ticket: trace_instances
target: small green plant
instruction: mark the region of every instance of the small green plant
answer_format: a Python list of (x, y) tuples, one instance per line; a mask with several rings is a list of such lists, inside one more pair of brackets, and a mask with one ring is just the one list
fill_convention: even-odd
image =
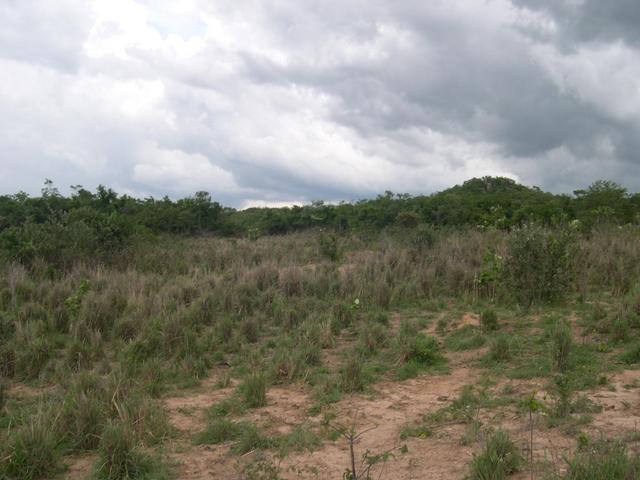
[(536, 398), (535, 391), (524, 399), (522, 405), (528, 414), (529, 420), (529, 432), (530, 436), (529, 443), (529, 459), (530, 477), (533, 478), (533, 470), (534, 466), (533, 462), (534, 440), (534, 415), (544, 409), (544, 404)]
[(481, 453), (474, 456), (471, 466), (470, 480), (503, 480), (520, 469), (522, 462), (522, 458), (515, 444), (504, 431), (498, 430), (488, 438)]
[(556, 403), (552, 414), (559, 419), (563, 419), (570, 416), (572, 404), (571, 405), (573, 389), (570, 380), (567, 375), (559, 374), (554, 377), (554, 382), (556, 398)]

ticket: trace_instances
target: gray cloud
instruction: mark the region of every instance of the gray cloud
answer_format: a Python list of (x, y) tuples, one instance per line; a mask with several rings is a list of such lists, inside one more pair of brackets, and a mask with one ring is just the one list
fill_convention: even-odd
[(239, 1), (97, 0), (84, 2), (7, 1), (0, 8), (7, 25), (0, 34), (0, 139), (3, 171), (0, 192), (37, 191), (45, 176), (62, 186), (79, 183), (92, 187), (101, 182), (130, 194), (182, 196), (204, 188), (220, 200), (232, 205), (350, 199), (374, 195), (385, 190), (420, 193), (441, 189), (475, 175), (500, 174), (556, 191), (568, 191), (602, 177), (614, 178), (637, 190), (640, 113), (640, 52), (636, 28), (638, 13), (632, 2), (502, 0), (402, 1), (327, 0), (320, 3)]

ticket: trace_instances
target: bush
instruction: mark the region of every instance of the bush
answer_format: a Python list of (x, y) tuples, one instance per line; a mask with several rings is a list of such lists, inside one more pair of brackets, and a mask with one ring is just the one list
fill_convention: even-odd
[(401, 359), (404, 363), (412, 361), (424, 366), (430, 366), (434, 365), (443, 359), (439, 347), (437, 339), (419, 332), (413, 335), (409, 334), (405, 335), (401, 334), (398, 339)]
[(516, 446), (506, 433), (499, 430), (490, 436), (487, 441), (482, 452), (474, 457), (471, 464), (471, 469), (470, 480), (502, 480), (519, 470), (523, 460)]
[(568, 291), (572, 281), (577, 248), (577, 242), (573, 233), (567, 228), (547, 229), (534, 225), (529, 225), (516, 230), (512, 233), (508, 243), (508, 256), (505, 262), (503, 274), (503, 279), (505, 286), (514, 296), (518, 302), (528, 308), (533, 302), (548, 302), (561, 299)]
[(632, 364), (636, 364), (640, 363), (640, 343), (636, 343), (636, 344), (627, 349), (622, 356), (623, 362), (630, 365)]
[(434, 229), (432, 225), (426, 224), (421, 224), (416, 227), (411, 241), (414, 248), (419, 251), (423, 251), (433, 247), (435, 243), (436, 238), (436, 234)]
[(340, 258), (339, 249), (338, 237), (334, 234), (330, 234), (322, 233), (319, 237), (318, 244), (319, 242), (319, 248), (322, 256), (332, 261), (336, 261)]
[(486, 332), (494, 331), (498, 329), (498, 321), (496, 312), (492, 309), (487, 309), (482, 311), (480, 317), (480, 325), (483, 331)]

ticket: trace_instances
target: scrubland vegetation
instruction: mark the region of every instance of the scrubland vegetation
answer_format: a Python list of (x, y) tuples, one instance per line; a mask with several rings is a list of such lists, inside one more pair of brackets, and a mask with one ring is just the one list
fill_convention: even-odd
[[(551, 195), (501, 179), (478, 179), (432, 197), (384, 196), (369, 202), (331, 206), (318, 203), (296, 209), (235, 211), (218, 206), (204, 194), (178, 202), (129, 199), (102, 188), (95, 194), (79, 189), (67, 199), (48, 184), (40, 198), (18, 195), (0, 198), (0, 477), (4, 479), (80, 478), (113, 479), (212, 478), (441, 478), (500, 479), (504, 478), (629, 479), (640, 475), (637, 430), (640, 347), (640, 201), (612, 183), (600, 182), (572, 197)], [(444, 446), (455, 453), (458, 465), (441, 466), (433, 450)], [(374, 416), (368, 408), (390, 404)]]

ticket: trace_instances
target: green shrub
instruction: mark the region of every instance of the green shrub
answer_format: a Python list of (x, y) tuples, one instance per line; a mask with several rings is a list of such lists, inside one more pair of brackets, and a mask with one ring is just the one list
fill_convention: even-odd
[(412, 236), (411, 241), (414, 248), (420, 252), (432, 248), (435, 243), (436, 239), (436, 233), (433, 226), (428, 224), (419, 224), (415, 229)]
[(498, 329), (498, 319), (495, 310), (491, 309), (486, 309), (481, 312), (480, 319), (480, 326), (484, 332), (489, 332), (494, 331)]
[(490, 436), (487, 440), (482, 452), (474, 456), (471, 465), (471, 469), (470, 480), (501, 480), (505, 479), (510, 475), (518, 471), (522, 464), (523, 460), (516, 446), (505, 432), (499, 430)]
[(574, 270), (577, 248), (577, 241), (572, 231), (567, 228), (546, 229), (536, 225), (528, 225), (512, 232), (508, 244), (508, 256), (504, 264), (503, 281), (506, 288), (512, 293), (519, 303), (527, 307), (536, 302), (549, 302), (563, 298), (570, 288)]
[(422, 333), (418, 333), (411, 338), (406, 340), (406, 344), (402, 346), (401, 352), (402, 354), (402, 358), (405, 362), (414, 361), (424, 366), (430, 366), (434, 365), (443, 359), (442, 354), (441, 356), (438, 343), (436, 338), (428, 336)]
[(630, 347), (623, 353), (622, 357), (622, 361), (627, 364), (631, 365), (632, 364), (636, 364), (640, 363), (640, 343), (636, 343)]
[(338, 239), (336, 235), (331, 233), (322, 233), (319, 237), (318, 242), (320, 251), (322, 256), (332, 261), (336, 261), (340, 258), (339, 249), (339, 244)]
[(240, 393), (244, 403), (249, 408), (257, 408), (266, 406), (267, 402), (267, 398), (266, 394), (267, 390), (267, 381), (265, 375), (261, 373), (252, 373), (246, 377), (242, 384), (239, 387), (239, 393)]

